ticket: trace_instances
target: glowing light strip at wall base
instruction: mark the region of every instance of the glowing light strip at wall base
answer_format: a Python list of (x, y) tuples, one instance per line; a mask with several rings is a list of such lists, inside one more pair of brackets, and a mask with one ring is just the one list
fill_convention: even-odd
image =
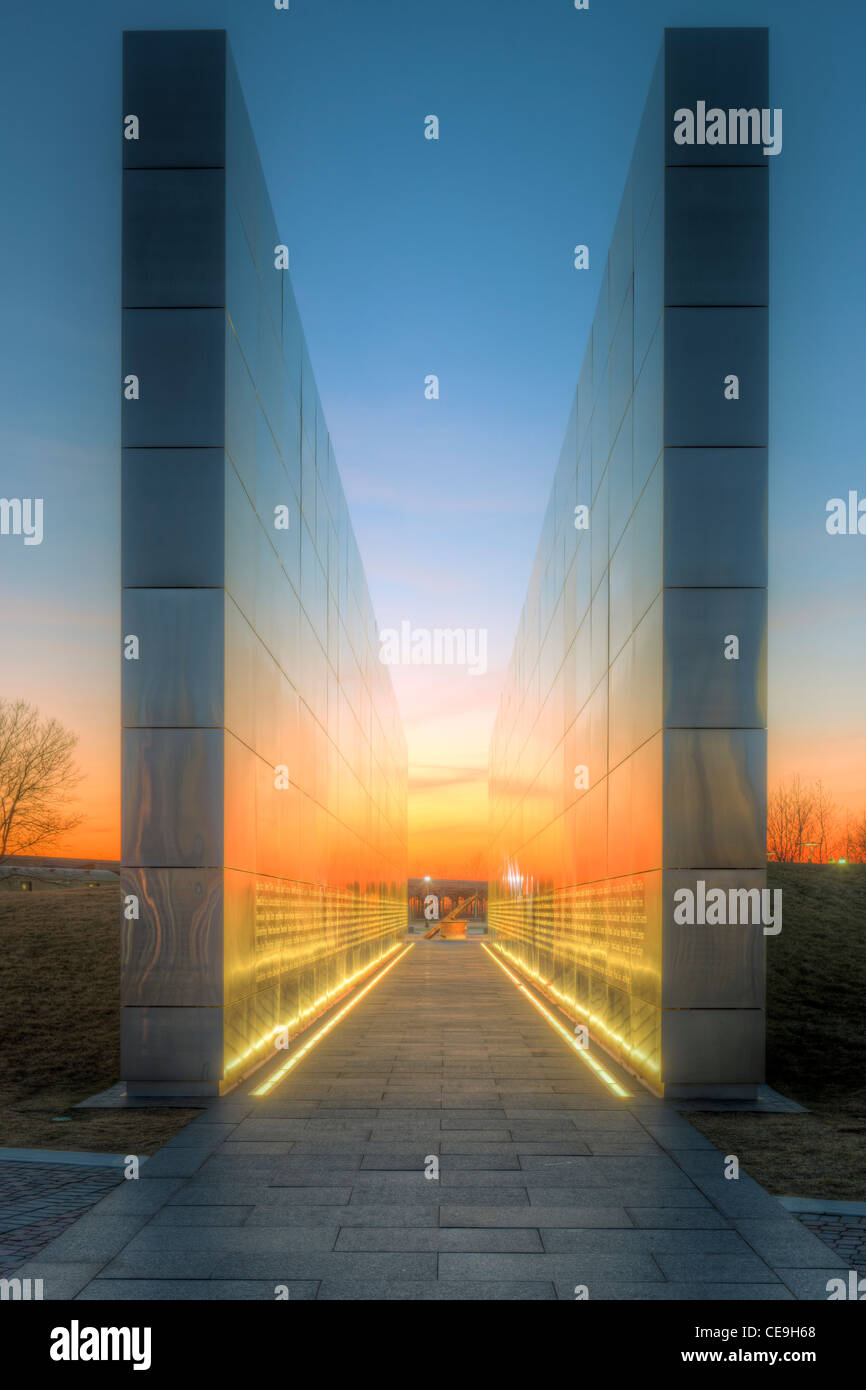
[(611, 1028), (601, 1016), (595, 1014), (584, 1005), (558, 989), (554, 983), (504, 947), (500, 942), (495, 942), (495, 949), (513, 964), (525, 977), (537, 982), (541, 993), (558, 1001), (566, 1015), (576, 1014), (587, 1023), (592, 1032), (600, 1034), (623, 1053), (617, 1057), (617, 1061), (628, 1070), (630, 1061), (641, 1078), (652, 1088), (655, 1081), (660, 1078), (660, 1066), (643, 1049), (631, 1045)]
[(320, 1028), (263, 1083), (250, 1093), (254, 1096), (266, 1096), (281, 1079), (335, 1027), (347, 1013), (357, 1005), (360, 1001), (412, 949), (415, 943), (410, 943), (404, 950), (360, 990), (351, 1000)]
[(564, 1039), (583, 1061), (613, 1093), (623, 1098), (628, 1098), (629, 1094), (604, 1067), (599, 1064), (585, 1049), (579, 1045), (574, 1037), (519, 979), (485, 944), (481, 943), (482, 947), (497, 965), (517, 986), (520, 991), (546, 1020)]
[(287, 1022), (278, 1024), (225, 1066), (225, 1075), (241, 1066), (268, 1044), (272, 1044), (278, 1035), (289, 1032), (306, 1018), (312, 1018), (326, 1011), (328, 1000), (340, 997), (350, 991), (354, 981), (373, 970), (380, 961), (385, 960), (399, 948), (399, 942), (381, 955), (374, 961), (363, 966), (357, 971), (346, 977), (333, 989), (320, 996), (308, 1007), (299, 1011), (295, 1017)]

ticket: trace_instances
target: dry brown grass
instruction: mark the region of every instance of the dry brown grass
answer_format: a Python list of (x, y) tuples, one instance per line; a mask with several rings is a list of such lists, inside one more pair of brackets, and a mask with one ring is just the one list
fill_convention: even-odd
[[(116, 889), (64, 889), (0, 894), (0, 1146), (151, 1154), (200, 1110), (196, 1109), (73, 1110), (75, 1103), (115, 1083), (119, 1075), (119, 898)], [(67, 1122), (54, 1122), (56, 1116), (69, 1116)]]
[(769, 1115), (703, 1112), (688, 1115), (697, 1128), (727, 1152), (738, 1154), (743, 1167), (773, 1194), (866, 1201), (866, 902), (866, 865), (770, 865), (768, 884), (783, 891), (783, 928), (778, 937), (768, 937), (767, 1026), (767, 1083), (809, 1109), (807, 1115)]

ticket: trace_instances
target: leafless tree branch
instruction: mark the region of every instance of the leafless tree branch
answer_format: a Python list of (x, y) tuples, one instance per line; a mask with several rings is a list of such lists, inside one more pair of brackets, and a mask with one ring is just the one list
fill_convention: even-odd
[(70, 793), (81, 779), (71, 756), (78, 741), (76, 736), (55, 719), (41, 716), (37, 708), (23, 700), (10, 701), (0, 698), (0, 865), (14, 855), (32, 854), (49, 846), (52, 841), (81, 822), (81, 816), (69, 810)]

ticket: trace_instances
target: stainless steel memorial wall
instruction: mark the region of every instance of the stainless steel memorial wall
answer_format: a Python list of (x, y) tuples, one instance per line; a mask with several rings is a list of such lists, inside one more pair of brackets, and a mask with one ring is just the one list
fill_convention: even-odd
[(388, 671), (378, 660), (377, 628), (289, 278), (287, 249), (278, 234), (233, 62), (223, 31), (125, 33), (123, 66), (122, 597), (123, 660), (122, 959), (122, 1073), (131, 1094), (218, 1094), (234, 1085), (397, 948), (406, 923), (406, 746)]
[(489, 917), (497, 948), (655, 1092), (671, 1095), (751, 1095), (763, 1077), (765, 920), (759, 912), (766, 865), (766, 652), (768, 373), (768, 163), (771, 156), (766, 29), (668, 29), (651, 86), (618, 218), (491, 745), (490, 772), (492, 854)]

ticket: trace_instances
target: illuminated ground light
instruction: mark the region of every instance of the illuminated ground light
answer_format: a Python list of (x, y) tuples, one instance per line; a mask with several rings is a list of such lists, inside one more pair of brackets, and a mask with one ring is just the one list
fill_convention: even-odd
[(629, 1094), (604, 1067), (599, 1064), (585, 1049), (579, 1045), (575, 1038), (550, 1010), (545, 1007), (520, 980), (485, 944), (481, 943), (482, 947), (499, 968), (516, 984), (518, 988), (535, 1008), (562, 1037), (584, 1062), (615, 1095), (628, 1099)]
[(306, 1055), (360, 1002), (362, 998), (380, 982), (413, 947), (415, 943), (410, 943), (404, 950), (371, 980), (329, 1020), (320, 1028), (299, 1048), (264, 1082), (250, 1093), (254, 1096), (263, 1096), (268, 1094), (278, 1082), (294, 1068), (302, 1058)]
[(660, 1077), (660, 1068), (658, 1062), (641, 1049), (628, 1044), (625, 1039), (609, 1027), (602, 1018), (583, 1008), (579, 1003), (556, 987), (553, 982), (528, 965), (524, 960), (517, 958), (498, 941), (495, 948), (499, 953), (514, 964), (516, 968), (532, 981), (537, 981), (543, 994), (550, 995), (562, 1005), (563, 1012), (570, 1016), (572, 1011), (578, 1014), (584, 1014), (588, 1027), (604, 1035), (607, 1040), (617, 1045), (634, 1062), (642, 1065), (648, 1074), (656, 1078)]
[(267, 1044), (273, 1044), (276, 1037), (294, 1028), (306, 1018), (322, 1013), (329, 1000), (346, 994), (351, 988), (354, 981), (366, 974), (380, 961), (388, 958), (394, 951), (399, 949), (399, 943), (376, 959), (372, 964), (366, 964), (351, 975), (347, 976), (333, 989), (318, 997), (313, 1003), (287, 1022), (278, 1024), (225, 1066), (226, 1073), (236, 1069), (251, 1058)]

